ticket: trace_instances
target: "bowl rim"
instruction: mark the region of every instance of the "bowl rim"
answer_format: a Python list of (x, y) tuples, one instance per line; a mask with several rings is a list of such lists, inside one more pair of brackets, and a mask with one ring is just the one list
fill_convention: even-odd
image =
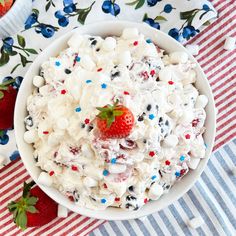
[[(211, 144), (208, 148), (208, 154), (205, 158), (200, 161), (203, 162), (200, 170), (198, 170), (197, 174), (190, 184), (182, 187), (182, 191), (177, 192), (173, 198), (170, 202), (166, 202), (160, 207), (156, 209), (152, 209), (151, 211), (142, 211), (143, 207), (138, 211), (135, 211), (135, 214), (129, 213), (134, 211), (126, 211), (122, 209), (122, 212), (128, 213), (119, 217), (119, 213), (109, 216), (102, 213), (107, 211), (105, 210), (91, 210), (87, 208), (80, 207), (74, 203), (72, 207), (72, 205), (64, 202), (62, 204), (57, 197), (50, 188), (37, 183), (37, 179), (33, 178), (34, 174), (29, 165), (23, 154), (21, 159), (26, 169), (32, 178), (39, 186), (44, 192), (59, 204), (63, 205), (72, 211), (88, 217), (90, 217), (105, 220), (126, 220), (139, 218), (153, 213), (161, 210), (173, 203), (178, 199), (184, 195), (195, 183), (199, 178), (206, 166), (212, 152), (215, 137), (216, 129), (216, 113), (215, 104), (211, 88), (208, 80), (202, 69), (199, 64), (196, 60), (185, 48), (185, 47), (165, 33), (159, 30), (157, 30), (145, 24), (127, 21), (99, 21), (99, 22), (88, 24), (74, 29), (59, 37), (51, 43), (41, 52), (30, 66), (27, 71), (24, 77), (25, 78), (22, 83), (28, 78), (28, 80), (30, 76), (31, 70), (35, 65), (38, 59), (40, 61), (40, 55), (44, 55), (48, 51), (55, 45), (61, 42), (71, 35), (77, 31), (82, 31), (81, 28), (94, 27), (100, 27), (98, 28), (106, 27), (106, 25), (122, 25), (123, 28), (137, 27), (138, 29), (143, 28), (152, 29), (153, 33), (159, 34), (164, 37), (168, 37), (174, 44), (178, 44), (178, 46), (182, 51), (186, 51), (191, 61), (193, 61), (196, 65), (196, 69), (199, 73), (202, 78), (206, 82), (208, 89), (211, 92), (207, 95), (212, 104), (212, 112), (211, 116), (213, 117), (212, 130), (213, 132), (211, 136)], [(23, 87), (21, 84), (16, 101), (14, 116), (15, 137), (19, 152), (23, 152), (21, 146), (22, 138), (22, 134), (18, 131), (20, 123), (17, 116), (18, 112), (22, 109), (21, 101), (21, 97), (24, 97)], [(53, 55), (49, 53), (48, 58)]]

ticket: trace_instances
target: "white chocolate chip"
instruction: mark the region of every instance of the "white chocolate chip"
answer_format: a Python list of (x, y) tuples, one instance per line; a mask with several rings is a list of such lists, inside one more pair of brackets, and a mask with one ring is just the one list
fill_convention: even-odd
[(231, 51), (234, 50), (235, 46), (236, 39), (234, 37), (230, 37), (228, 36), (225, 40), (224, 47), (222, 47), (226, 50), (227, 50)]
[(196, 45), (191, 44), (193, 45), (188, 44), (190, 45), (186, 45), (186, 49), (193, 55), (198, 55), (199, 53), (199, 47), (200, 46)]
[(165, 67), (161, 69), (159, 73), (159, 79), (162, 81), (171, 81), (172, 77), (172, 72), (170, 68), (166, 67)]
[(189, 161), (188, 166), (189, 168), (194, 170), (195, 169), (197, 168), (200, 162), (200, 159), (199, 158), (195, 158), (191, 157)]
[(184, 52), (177, 51), (177, 52), (170, 53), (170, 59), (171, 63), (175, 64), (182, 63), (186, 63), (188, 60), (188, 54)]
[(127, 66), (128, 64), (129, 66), (132, 60), (131, 56), (130, 51), (125, 51), (119, 54), (119, 56), (118, 60), (120, 61), (118, 62)]
[(111, 164), (110, 166), (109, 164), (109, 172), (113, 174), (121, 173), (125, 171), (126, 169), (126, 165), (115, 164)]
[(53, 182), (52, 178), (49, 174), (45, 172), (41, 172), (38, 178), (38, 183), (43, 185), (46, 186), (50, 187), (51, 186)]
[(81, 58), (80, 63), (83, 68), (88, 70), (91, 71), (95, 68), (95, 64), (91, 58), (90, 56), (86, 55), (85, 55)]
[(138, 29), (136, 28), (125, 28), (123, 31), (122, 36), (124, 39), (128, 39), (137, 38), (139, 34)]
[(156, 200), (163, 194), (163, 190), (162, 186), (157, 183), (154, 183), (150, 188), (148, 193), (148, 197), (152, 200)]
[(163, 144), (163, 146), (168, 147), (175, 147), (178, 143), (178, 137), (175, 135), (172, 134), (168, 136), (164, 139)]
[(33, 84), (34, 86), (39, 88), (43, 86), (45, 81), (43, 77), (37, 75), (35, 76), (34, 76), (33, 80)]
[(208, 100), (207, 96), (203, 95), (199, 95), (196, 100), (195, 107), (196, 108), (205, 108), (208, 102)]
[(116, 40), (112, 37), (107, 37), (104, 41), (102, 45), (102, 48), (106, 51), (111, 51), (115, 49), (116, 45)]
[(58, 208), (57, 215), (59, 218), (66, 218), (68, 215), (68, 209), (62, 205), (60, 204), (58, 204)]
[(204, 222), (201, 216), (199, 216), (194, 218), (190, 220), (189, 220), (188, 224), (191, 228), (195, 229), (201, 226)]
[(87, 187), (94, 187), (98, 185), (98, 181), (92, 178), (87, 176), (87, 178), (86, 176), (83, 180), (83, 184)]
[(33, 143), (37, 141), (38, 139), (38, 135), (36, 131), (32, 129), (33, 130), (26, 131), (24, 134), (24, 140), (25, 142), (31, 144), (29, 143)]
[(185, 110), (182, 115), (179, 119), (179, 123), (188, 123), (192, 122), (192, 121), (194, 118), (194, 116), (192, 112), (188, 110)]

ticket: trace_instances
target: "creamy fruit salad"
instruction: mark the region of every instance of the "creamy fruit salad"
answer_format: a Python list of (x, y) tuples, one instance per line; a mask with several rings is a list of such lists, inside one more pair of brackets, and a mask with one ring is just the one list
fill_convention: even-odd
[(134, 28), (126, 28), (120, 36), (102, 38), (98, 36), (82, 35), (76, 33), (68, 40), (68, 47), (57, 56), (51, 58), (42, 64), (40, 75), (33, 77), (34, 90), (27, 102), (28, 115), (25, 120), (27, 130), (24, 136), (25, 141), (33, 144), (36, 163), (48, 177), (53, 186), (81, 207), (104, 210), (108, 207), (117, 207), (130, 210), (137, 210), (150, 201), (159, 199), (166, 192), (191, 169), (196, 169), (201, 159), (205, 157), (206, 148), (203, 137), (206, 114), (204, 109), (208, 101), (205, 95), (200, 94), (194, 84), (196, 80), (195, 64), (188, 59), (188, 55), (183, 52), (175, 52), (169, 53), (160, 48), (150, 39), (141, 34)]

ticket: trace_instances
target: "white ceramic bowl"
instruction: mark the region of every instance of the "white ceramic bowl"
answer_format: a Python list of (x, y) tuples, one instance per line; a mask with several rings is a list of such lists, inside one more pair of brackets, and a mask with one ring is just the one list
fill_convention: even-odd
[[(31, 177), (36, 181), (41, 169), (35, 166), (35, 161), (32, 155), (33, 151), (33, 146), (24, 142), (23, 135), (25, 131), (24, 119), (27, 115), (26, 106), (27, 97), (31, 94), (33, 87), (32, 82), (32, 78), (39, 73), (39, 69), (42, 63), (49, 59), (49, 57), (54, 56), (67, 47), (67, 42), (71, 35), (76, 31), (82, 34), (98, 35), (100, 36), (115, 35), (119, 36), (124, 28), (129, 27), (134, 27), (138, 28), (140, 32), (144, 34), (168, 52), (179, 51), (184, 51), (188, 53), (184, 47), (176, 41), (164, 33), (148, 26), (149, 25), (136, 23), (120, 21), (110, 21), (106, 22), (101, 22), (80, 27), (64, 35), (56, 40), (37, 57), (26, 74), (19, 91), (16, 103), (14, 122), (16, 138), (17, 143), (22, 160)], [(171, 189), (168, 194), (162, 196), (160, 200), (150, 202), (144, 206), (138, 211), (126, 211), (121, 209), (109, 208), (103, 211), (97, 211), (79, 207), (75, 204), (71, 202), (64, 196), (55, 189), (40, 185), (40, 188), (53, 199), (64, 206), (73, 211), (83, 215), (99, 219), (116, 220), (121, 220), (132, 219), (142, 217), (162, 209), (176, 200), (181, 197), (184, 193), (190, 189), (200, 176), (206, 165), (212, 150), (215, 134), (215, 106), (210, 86), (202, 70), (193, 57), (189, 55), (190, 59), (197, 64), (197, 79), (196, 86), (200, 91), (203, 94), (207, 95), (209, 102), (206, 108), (207, 117), (205, 125), (206, 129), (204, 136), (205, 141), (207, 145), (206, 157), (202, 159), (197, 169), (188, 173), (181, 181), (176, 183)]]

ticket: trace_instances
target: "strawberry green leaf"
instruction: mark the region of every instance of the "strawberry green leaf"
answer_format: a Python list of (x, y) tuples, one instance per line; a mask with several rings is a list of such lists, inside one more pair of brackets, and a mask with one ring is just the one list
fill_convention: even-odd
[(29, 194), (29, 189), (30, 191), (31, 187), (35, 185), (35, 183), (36, 182), (32, 181), (29, 183), (24, 182), (23, 191), (23, 197), (26, 198)]
[(26, 203), (29, 205), (35, 205), (38, 200), (38, 198), (36, 197), (28, 197), (30, 198), (26, 199)]
[(121, 116), (123, 113), (123, 111), (118, 110), (114, 110), (113, 113), (114, 116)]
[(38, 212), (36, 208), (33, 206), (28, 206), (26, 209), (27, 211), (31, 213), (35, 213)]
[[(1, 90), (0, 92), (0, 98), (1, 100), (4, 96), (4, 94)], [(0, 130), (0, 132), (1, 132), (1, 131)], [(0, 134), (0, 136), (1, 136), (1, 135)]]
[(16, 219), (16, 223), (20, 228), (24, 230), (25, 228), (26, 230), (27, 218), (25, 211), (20, 211), (22, 212), (19, 212)]

